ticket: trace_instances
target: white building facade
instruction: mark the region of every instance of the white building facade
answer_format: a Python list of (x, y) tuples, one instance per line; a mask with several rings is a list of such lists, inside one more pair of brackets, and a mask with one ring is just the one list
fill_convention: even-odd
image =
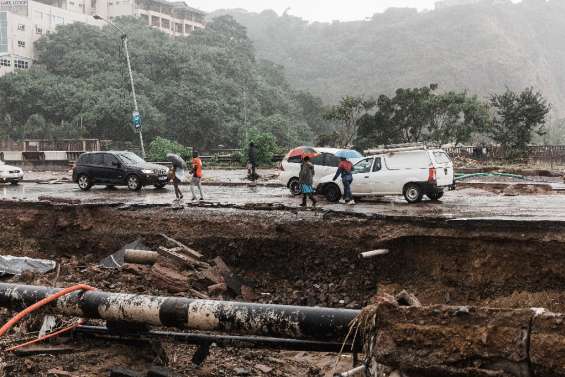
[(195, 30), (205, 27), (205, 13), (188, 6), (183, 2), (169, 2), (165, 0), (42, 0), (38, 1), (24, 0), (0, 0), (0, 77), (12, 71), (29, 69), (33, 63), (34, 53), (34, 42), (44, 35), (55, 31), (57, 26), (70, 23), (81, 22), (102, 27), (105, 22), (92, 18), (95, 14), (107, 19), (122, 16), (136, 16), (144, 20), (147, 24), (173, 36), (187, 36)]

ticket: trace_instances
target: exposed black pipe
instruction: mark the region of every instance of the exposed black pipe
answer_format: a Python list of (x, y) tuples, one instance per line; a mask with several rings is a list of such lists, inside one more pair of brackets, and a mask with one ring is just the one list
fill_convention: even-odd
[[(147, 325), (162, 326), (204, 331), (214, 331), (235, 334), (340, 342), (347, 334), (350, 322), (359, 314), (358, 310), (246, 303), (205, 300), (197, 300), (185, 298), (112, 293), (97, 291), (76, 292), (60, 298), (47, 306), (46, 310), (53, 314), (74, 316), (83, 318), (142, 323)], [(19, 309), (30, 305), (59, 291), (61, 289), (14, 284), (0, 284), (0, 307)]]

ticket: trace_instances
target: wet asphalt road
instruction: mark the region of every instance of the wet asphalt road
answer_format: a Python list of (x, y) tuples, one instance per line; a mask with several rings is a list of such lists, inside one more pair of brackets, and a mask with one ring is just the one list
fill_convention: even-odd
[[(408, 205), (402, 197), (387, 197), (376, 200), (364, 200), (354, 206), (330, 203), (320, 199), (319, 208), (339, 211), (402, 216), (421, 216), (455, 218), (484, 218), (534, 220), (550, 220), (565, 221), (565, 194), (554, 193), (539, 195), (504, 196), (476, 189), (464, 189), (446, 193), (441, 202), (426, 201), (415, 205)], [(5, 185), (0, 184), (0, 200), (17, 200), (36, 201), (41, 196), (47, 196), (70, 199), (79, 199), (83, 202), (102, 202), (133, 204), (168, 204), (174, 202), (174, 193), (171, 186), (158, 190), (149, 187), (137, 192), (131, 192), (122, 187), (110, 190), (102, 186), (93, 188), (87, 192), (80, 191), (75, 184), (48, 184), (24, 183), (17, 186)], [(248, 187), (204, 186), (205, 198), (207, 202), (239, 205), (257, 203), (278, 203), (291, 207), (298, 207), (301, 199), (291, 196), (284, 187)], [(189, 186), (181, 186), (185, 197), (184, 202), (190, 202), (191, 196)]]

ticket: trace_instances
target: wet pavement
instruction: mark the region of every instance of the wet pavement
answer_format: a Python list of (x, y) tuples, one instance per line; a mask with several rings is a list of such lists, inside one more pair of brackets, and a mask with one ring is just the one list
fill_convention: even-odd
[[(356, 213), (390, 215), (397, 216), (422, 216), (436, 218), (473, 218), (565, 221), (565, 195), (556, 193), (532, 195), (506, 196), (470, 188), (447, 192), (441, 202), (424, 201), (416, 205), (406, 203), (402, 197), (386, 197), (378, 199), (364, 200), (354, 206), (330, 203), (321, 199), (318, 206), (320, 209)], [(15, 200), (36, 201), (42, 196), (79, 200), (83, 203), (121, 203), (133, 205), (170, 204), (178, 205), (171, 186), (158, 190), (149, 187), (137, 192), (132, 192), (124, 188), (107, 189), (102, 186), (93, 188), (87, 192), (80, 191), (74, 183), (52, 184), (25, 183), (17, 186), (0, 185), (0, 200)], [(279, 204), (284, 207), (299, 208), (300, 198), (291, 196), (285, 187), (254, 187), (204, 186), (205, 202), (226, 205)], [(184, 203), (191, 203), (191, 194), (188, 186), (183, 186)]]

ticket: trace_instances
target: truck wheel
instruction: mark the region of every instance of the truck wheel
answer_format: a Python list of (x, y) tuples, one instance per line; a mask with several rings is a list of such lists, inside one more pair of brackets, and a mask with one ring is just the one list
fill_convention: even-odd
[(79, 188), (83, 191), (88, 191), (92, 187), (92, 183), (90, 179), (87, 175), (83, 174), (80, 174), (77, 179)]
[(289, 188), (292, 195), (296, 196), (301, 194), (301, 191), (299, 182), (298, 178), (291, 178), (288, 184), (288, 188)]
[(329, 202), (337, 202), (340, 200), (342, 195), (340, 190), (338, 186), (337, 185), (332, 183), (326, 186), (323, 191), (326, 198)]
[(437, 190), (432, 192), (427, 194), (427, 195), (432, 201), (436, 201), (442, 198), (444, 194), (444, 191), (442, 190)]
[(131, 175), (127, 177), (127, 185), (129, 190), (133, 191), (137, 191), (141, 190), (142, 186), (141, 182), (138, 176), (134, 175)]
[(413, 183), (409, 183), (405, 185), (403, 192), (405, 199), (408, 203), (417, 203), (421, 201), (423, 197), (423, 193), (422, 188), (417, 184)]
[(13, 185), (18, 185), (19, 183), (19, 181), (11, 181), (10, 184)]

